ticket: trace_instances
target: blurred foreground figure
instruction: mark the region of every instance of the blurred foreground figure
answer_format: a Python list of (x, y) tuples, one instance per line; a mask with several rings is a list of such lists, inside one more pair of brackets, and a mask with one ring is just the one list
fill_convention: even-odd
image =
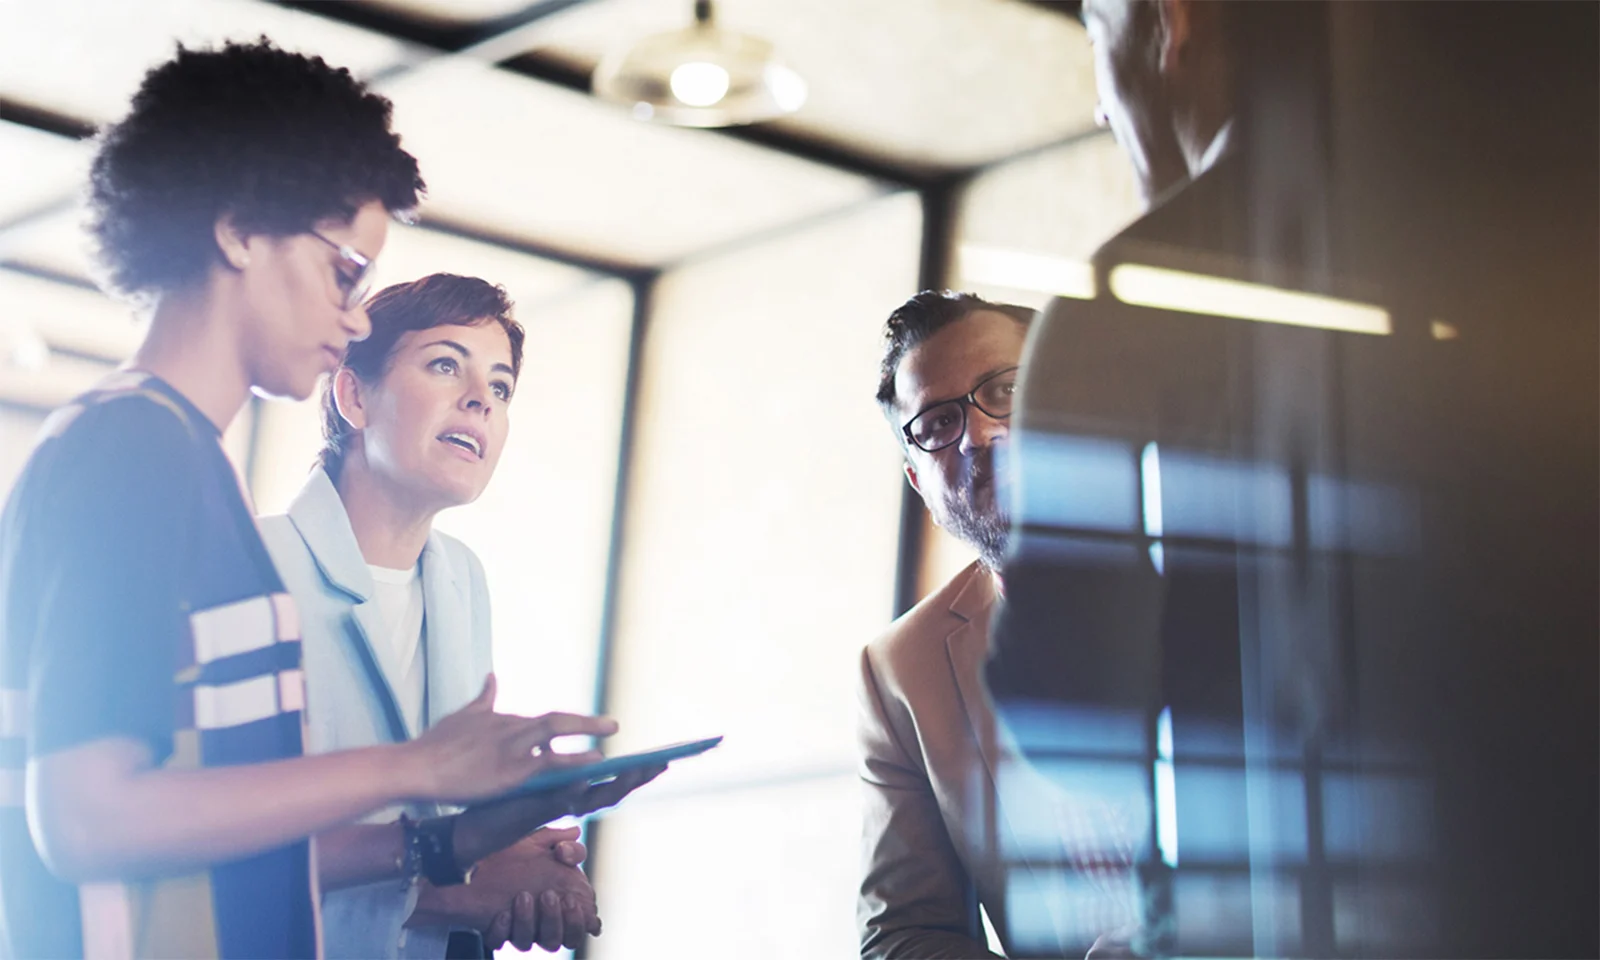
[[(1080, 953), (1093, 939), (1067, 939), (1037, 903), (1065, 890), (1058, 881), (1041, 888), (1033, 883), (1037, 871), (1060, 871), (1071, 859), (1072, 821), (1097, 811), (1070, 809), (1019, 760), (1014, 746), (999, 733), (980, 679), (990, 616), (1001, 588), (996, 570), (1005, 551), (1007, 533), (998, 468), (1007, 435), (1023, 341), (1033, 311), (952, 292), (923, 291), (896, 310), (887, 321), (878, 400), (902, 447), (907, 477), (936, 523), (979, 552), (979, 558), (903, 616), (862, 652), (859, 731), (864, 790), (863, 873), (858, 907), (863, 958), (990, 957), (978, 909), (981, 902), (1008, 956)], [(1111, 930), (1133, 919), (1127, 870), (1107, 869), (1095, 890), (1076, 873), (1084, 913), (1098, 916), (1100, 930)]]
[[(611, 721), (562, 715), (529, 719), (493, 713), (494, 683), (415, 741), (302, 757), (305, 698), (299, 612), (270, 560), (220, 439), (251, 391), (303, 399), (371, 327), (360, 303), (393, 214), (413, 208), (423, 183), (390, 127), (390, 105), (339, 68), (262, 43), (185, 51), (147, 73), (126, 117), (102, 135), (90, 175), (92, 226), (113, 289), (148, 302), (151, 314), (146, 336), (128, 366), (48, 419), (0, 520), (0, 886), (10, 957), (320, 957), (319, 868), (347, 883), (411, 880), (449, 857), (397, 824), (367, 829), (346, 824), (373, 811), (411, 801), (462, 802), (496, 795), (542, 769), (599, 756), (532, 752), (556, 735), (612, 733)], [(321, 858), (310, 837), (319, 833), (332, 841)]]
[(1095, 255), (1096, 299), (1053, 302), (1031, 334), (1014, 422), (1013, 533), (986, 675), (999, 709), (1038, 771), (1072, 793), (1102, 796), (1137, 820), (1143, 924), (1102, 949), (1152, 955), (1371, 956), (1595, 956), (1597, 884), (1597, 510), (1596, 331), (1597, 7), (1559, 4), (1251, 4), (1090, 0), (1085, 6), (1104, 115), (1131, 159), (1152, 209)]

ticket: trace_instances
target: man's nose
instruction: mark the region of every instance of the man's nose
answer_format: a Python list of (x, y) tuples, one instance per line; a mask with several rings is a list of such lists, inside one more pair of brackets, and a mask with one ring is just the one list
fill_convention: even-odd
[(970, 455), (980, 449), (986, 448), (1006, 438), (1009, 432), (1008, 420), (994, 418), (975, 406), (968, 406), (967, 423), (961, 442), (961, 452), (965, 455)]

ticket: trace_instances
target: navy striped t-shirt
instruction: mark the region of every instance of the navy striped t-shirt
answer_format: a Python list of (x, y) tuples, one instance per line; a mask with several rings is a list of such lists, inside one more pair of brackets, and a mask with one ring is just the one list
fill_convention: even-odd
[(174, 770), (260, 762), (302, 755), (303, 685), (298, 617), (268, 556), (215, 425), (171, 386), (147, 374), (121, 373), (51, 416), (0, 517), (0, 903), (11, 957), (125, 956), (312, 957), (320, 952), (312, 848), (307, 841), (182, 875), (71, 885), (50, 874), (30, 837), (22, 802), (26, 761), (97, 740), (120, 738), (147, 743), (156, 765)]

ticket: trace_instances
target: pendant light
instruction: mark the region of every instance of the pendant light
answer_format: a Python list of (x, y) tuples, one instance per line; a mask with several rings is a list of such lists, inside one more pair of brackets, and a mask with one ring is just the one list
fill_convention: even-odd
[(715, 25), (711, 0), (695, 0), (693, 24), (681, 30), (649, 36), (602, 59), (593, 76), (593, 90), (600, 98), (629, 107), (637, 119), (694, 127), (718, 127), (754, 123), (793, 113), (803, 104), (808, 90), (803, 79), (779, 59), (770, 41), (724, 30)]

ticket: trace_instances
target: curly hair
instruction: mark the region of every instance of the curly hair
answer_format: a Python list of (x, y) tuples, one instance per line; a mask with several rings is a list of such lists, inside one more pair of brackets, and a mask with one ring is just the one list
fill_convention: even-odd
[(1017, 305), (993, 303), (973, 294), (963, 292), (924, 290), (909, 299), (890, 315), (884, 327), (884, 351), (880, 367), (880, 379), (876, 398), (885, 415), (893, 418), (897, 401), (895, 379), (901, 362), (906, 354), (944, 327), (978, 311), (994, 311), (1005, 315), (1025, 326), (1031, 323), (1034, 313), (1032, 309)]
[(191, 50), (180, 45), (174, 58), (147, 72), (125, 118), (102, 132), (91, 168), (88, 199), (90, 224), (111, 289), (130, 296), (180, 289), (201, 279), (217, 255), (213, 231), (218, 217), (230, 213), (241, 229), (268, 235), (292, 236), (329, 217), (349, 219), (361, 204), (377, 199), (392, 215), (413, 209), (424, 187), (415, 158), (401, 148), (399, 136), (390, 130), (392, 104), (340, 69), (319, 58), (283, 51), (264, 38), (251, 44), (229, 43), (216, 50)]
[[(340, 369), (350, 369), (363, 383), (377, 383), (387, 373), (398, 341), (406, 333), (447, 325), (477, 325), (495, 321), (505, 330), (510, 344), (513, 381), (519, 376), (526, 330), (512, 316), (512, 303), (504, 289), (479, 278), (440, 273), (384, 288), (367, 301), (365, 309), (371, 321), (372, 333), (364, 340), (351, 343)], [(354, 430), (338, 411), (334, 395), (335, 372), (323, 385), (321, 408), (324, 446), (318, 455), (317, 463), (337, 482)]]

